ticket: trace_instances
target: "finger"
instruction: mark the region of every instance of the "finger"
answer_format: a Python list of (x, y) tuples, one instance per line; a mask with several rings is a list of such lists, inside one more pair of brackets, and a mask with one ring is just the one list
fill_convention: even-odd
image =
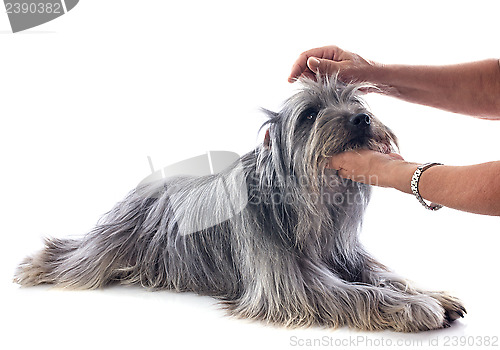
[(348, 176), (352, 175), (347, 172), (348, 171), (344, 169), (340, 169), (337, 171), (337, 175), (341, 177), (341, 178), (348, 179), (352, 179), (352, 176), (351, 177), (351, 178)]
[(293, 65), (291, 72), (287, 80), (291, 83), (295, 82), (302, 74), (309, 71), (307, 65), (307, 61), (311, 56), (330, 59), (334, 59), (340, 49), (335, 46), (330, 46), (326, 47), (323, 47), (311, 49), (301, 53)]
[(302, 75), (301, 75), (299, 79), (302, 78), (306, 78), (316, 81), (316, 74), (313, 73), (309, 71), (304, 72)]
[(294, 82), (308, 69), (306, 63), (309, 56), (304, 51), (295, 62), (292, 67), (291, 73), (290, 74), (288, 78), (288, 82), (292, 83)]
[(343, 159), (343, 153), (339, 154), (337, 154), (329, 158), (328, 162), (326, 166), (327, 168), (336, 170), (340, 171), (342, 169)]
[(327, 59), (322, 59), (314, 57), (310, 57), (307, 61), (307, 65), (308, 67), (312, 72), (319, 73), (322, 75), (331, 75), (337, 72), (338, 72), (339, 68), (338, 67), (338, 63), (335, 62)]

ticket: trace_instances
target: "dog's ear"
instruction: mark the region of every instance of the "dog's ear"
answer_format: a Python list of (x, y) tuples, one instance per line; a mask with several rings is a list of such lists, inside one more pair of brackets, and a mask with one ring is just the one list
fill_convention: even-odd
[(270, 137), (270, 127), (274, 124), (279, 120), (279, 113), (274, 112), (264, 108), (260, 109), (267, 115), (269, 119), (261, 126), (261, 129), (268, 125), (268, 129), (266, 131), (264, 139), (263, 146), (267, 149), (271, 150), (271, 145), (272, 143)]
[(269, 131), (269, 127), (266, 131), (263, 144), (265, 148), (270, 149), (271, 147), (271, 141)]
[(260, 108), (260, 109), (263, 113), (267, 115), (270, 120), (270, 122), (274, 122), (279, 116), (279, 113), (269, 110), (265, 108)]

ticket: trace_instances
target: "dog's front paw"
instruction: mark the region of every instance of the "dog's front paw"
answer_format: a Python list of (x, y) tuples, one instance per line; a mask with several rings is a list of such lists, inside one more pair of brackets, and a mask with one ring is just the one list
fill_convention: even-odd
[(452, 322), (460, 318), (463, 318), (466, 313), (467, 313), (465, 308), (460, 300), (444, 292), (431, 292), (427, 294), (440, 302), (445, 311), (445, 317), (448, 322)]
[(435, 298), (423, 294), (419, 294), (404, 298), (387, 308), (381, 309), (387, 322), (387, 327), (400, 332), (417, 332), (438, 329), (448, 327), (449, 323), (446, 319), (444, 310), (440, 302)]

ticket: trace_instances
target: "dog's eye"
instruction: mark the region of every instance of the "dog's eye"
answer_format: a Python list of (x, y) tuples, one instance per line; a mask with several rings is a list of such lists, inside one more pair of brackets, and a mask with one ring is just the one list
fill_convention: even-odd
[(307, 108), (302, 114), (302, 120), (314, 121), (316, 118), (318, 114), (318, 112), (316, 109), (312, 108)]

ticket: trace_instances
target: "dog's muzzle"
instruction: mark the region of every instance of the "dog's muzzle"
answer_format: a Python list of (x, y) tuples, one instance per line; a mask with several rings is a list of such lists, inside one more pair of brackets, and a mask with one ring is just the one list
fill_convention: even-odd
[(356, 128), (361, 129), (367, 128), (370, 125), (371, 121), (369, 114), (361, 113), (350, 117), (349, 121), (350, 125)]

